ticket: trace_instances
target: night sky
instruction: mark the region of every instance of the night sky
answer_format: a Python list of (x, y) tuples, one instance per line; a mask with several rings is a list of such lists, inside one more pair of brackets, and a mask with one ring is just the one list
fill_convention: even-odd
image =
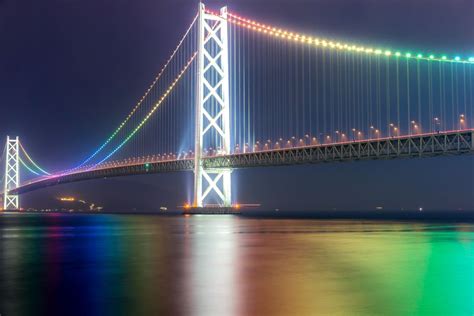
[[(102, 0), (0, 0), (0, 137), (18, 135), (36, 160), (49, 170), (63, 169), (78, 163), (104, 140), (136, 103), (169, 56), (197, 11), (197, 1), (171, 0)], [(373, 209), (377, 206), (396, 209), (474, 209), (474, 158), (470, 156), (421, 159), (327, 164), (323, 165), (240, 170), (234, 173), (235, 192), (240, 203), (261, 203), (263, 209)], [(474, 2), (470, 0), (385, 0), (290, 0), (231, 0), (225, 1), (209, 1), (205, 4), (212, 8), (228, 5), (230, 10), (245, 16), (300, 32), (388, 47), (474, 56)], [(58, 205), (53, 199), (60, 195), (73, 195), (104, 206), (110, 210), (157, 210), (162, 204), (172, 208), (192, 198), (192, 173), (176, 173), (89, 181), (41, 190), (22, 196), (22, 207), (52, 207)]]

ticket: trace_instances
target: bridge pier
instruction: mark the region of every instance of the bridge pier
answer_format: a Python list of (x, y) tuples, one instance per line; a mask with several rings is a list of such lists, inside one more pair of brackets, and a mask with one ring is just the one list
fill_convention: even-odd
[(19, 172), (19, 137), (11, 138), (7, 135), (6, 149), (4, 183), (3, 206), (4, 210), (19, 210), (19, 198), (18, 194), (10, 194), (10, 190), (15, 189), (19, 186), (20, 181)]
[[(207, 200), (213, 198), (218, 200), (218, 205), (226, 209), (232, 205), (231, 194), (231, 169), (224, 169), (206, 170), (203, 166), (203, 150), (210, 147), (219, 149), (219, 155), (230, 155), (230, 115), (229, 92), (228, 45), (227, 7), (223, 7), (220, 11), (220, 16), (208, 13), (204, 4), (199, 3), (198, 69), (198, 84), (196, 114), (196, 126), (194, 180), (194, 197), (193, 208), (205, 209)], [(217, 137), (210, 137), (213, 133)]]
[(188, 207), (184, 209), (183, 214), (198, 215), (220, 215), (224, 214), (231, 215), (237, 215), (241, 213), (239, 208), (234, 206), (230, 207), (223, 207), (217, 206), (215, 207), (208, 206), (204, 207)]

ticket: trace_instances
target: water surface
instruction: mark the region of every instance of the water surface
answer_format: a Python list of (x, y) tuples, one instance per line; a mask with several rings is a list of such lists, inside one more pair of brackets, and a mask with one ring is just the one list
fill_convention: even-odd
[(0, 315), (7, 315), (172, 315), (460, 315), (474, 315), (474, 224), (458, 224), (351, 221), (261, 219), (230, 216), (189, 216), (13, 214), (1, 214), (0, 219)]

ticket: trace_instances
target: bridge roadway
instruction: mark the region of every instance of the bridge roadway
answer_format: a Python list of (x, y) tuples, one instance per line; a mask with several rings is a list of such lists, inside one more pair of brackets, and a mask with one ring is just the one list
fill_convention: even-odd
[[(474, 150), (474, 129), (431, 133), (425, 134), (355, 141), (267, 150), (221, 156), (206, 157), (202, 160), (205, 169), (242, 168), (319, 163), (351, 161), (377, 159), (391, 159), (425, 157), (448, 155), (473, 154)], [(181, 171), (192, 171), (194, 167), (194, 158), (189, 158), (159, 161), (144, 161), (131, 163), (117, 164), (113, 166), (105, 166), (93, 169), (80, 170), (73, 172), (45, 177), (26, 183), (11, 191), (12, 194), (21, 194), (43, 188), (61, 184), (94, 179), (145, 174)]]

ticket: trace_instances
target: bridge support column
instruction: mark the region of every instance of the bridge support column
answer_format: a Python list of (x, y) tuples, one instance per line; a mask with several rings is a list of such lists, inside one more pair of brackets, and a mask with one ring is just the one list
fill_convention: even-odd
[(15, 210), (19, 209), (19, 199), (18, 195), (13, 195), (9, 194), (9, 190), (13, 189), (18, 187), (19, 183), (19, 137), (11, 138), (7, 135), (5, 164), (4, 187), (4, 204), (3, 206), (4, 210)]
[(198, 67), (198, 78), (196, 116), (196, 124), (194, 186), (194, 207), (205, 207), (205, 202), (213, 196), (221, 207), (231, 207), (231, 169), (217, 170), (204, 170), (203, 159), (206, 148), (214, 155), (226, 155), (230, 153), (230, 117), (229, 94), (228, 45), (227, 7), (221, 8), (219, 16), (207, 12), (202, 2), (199, 6)]

